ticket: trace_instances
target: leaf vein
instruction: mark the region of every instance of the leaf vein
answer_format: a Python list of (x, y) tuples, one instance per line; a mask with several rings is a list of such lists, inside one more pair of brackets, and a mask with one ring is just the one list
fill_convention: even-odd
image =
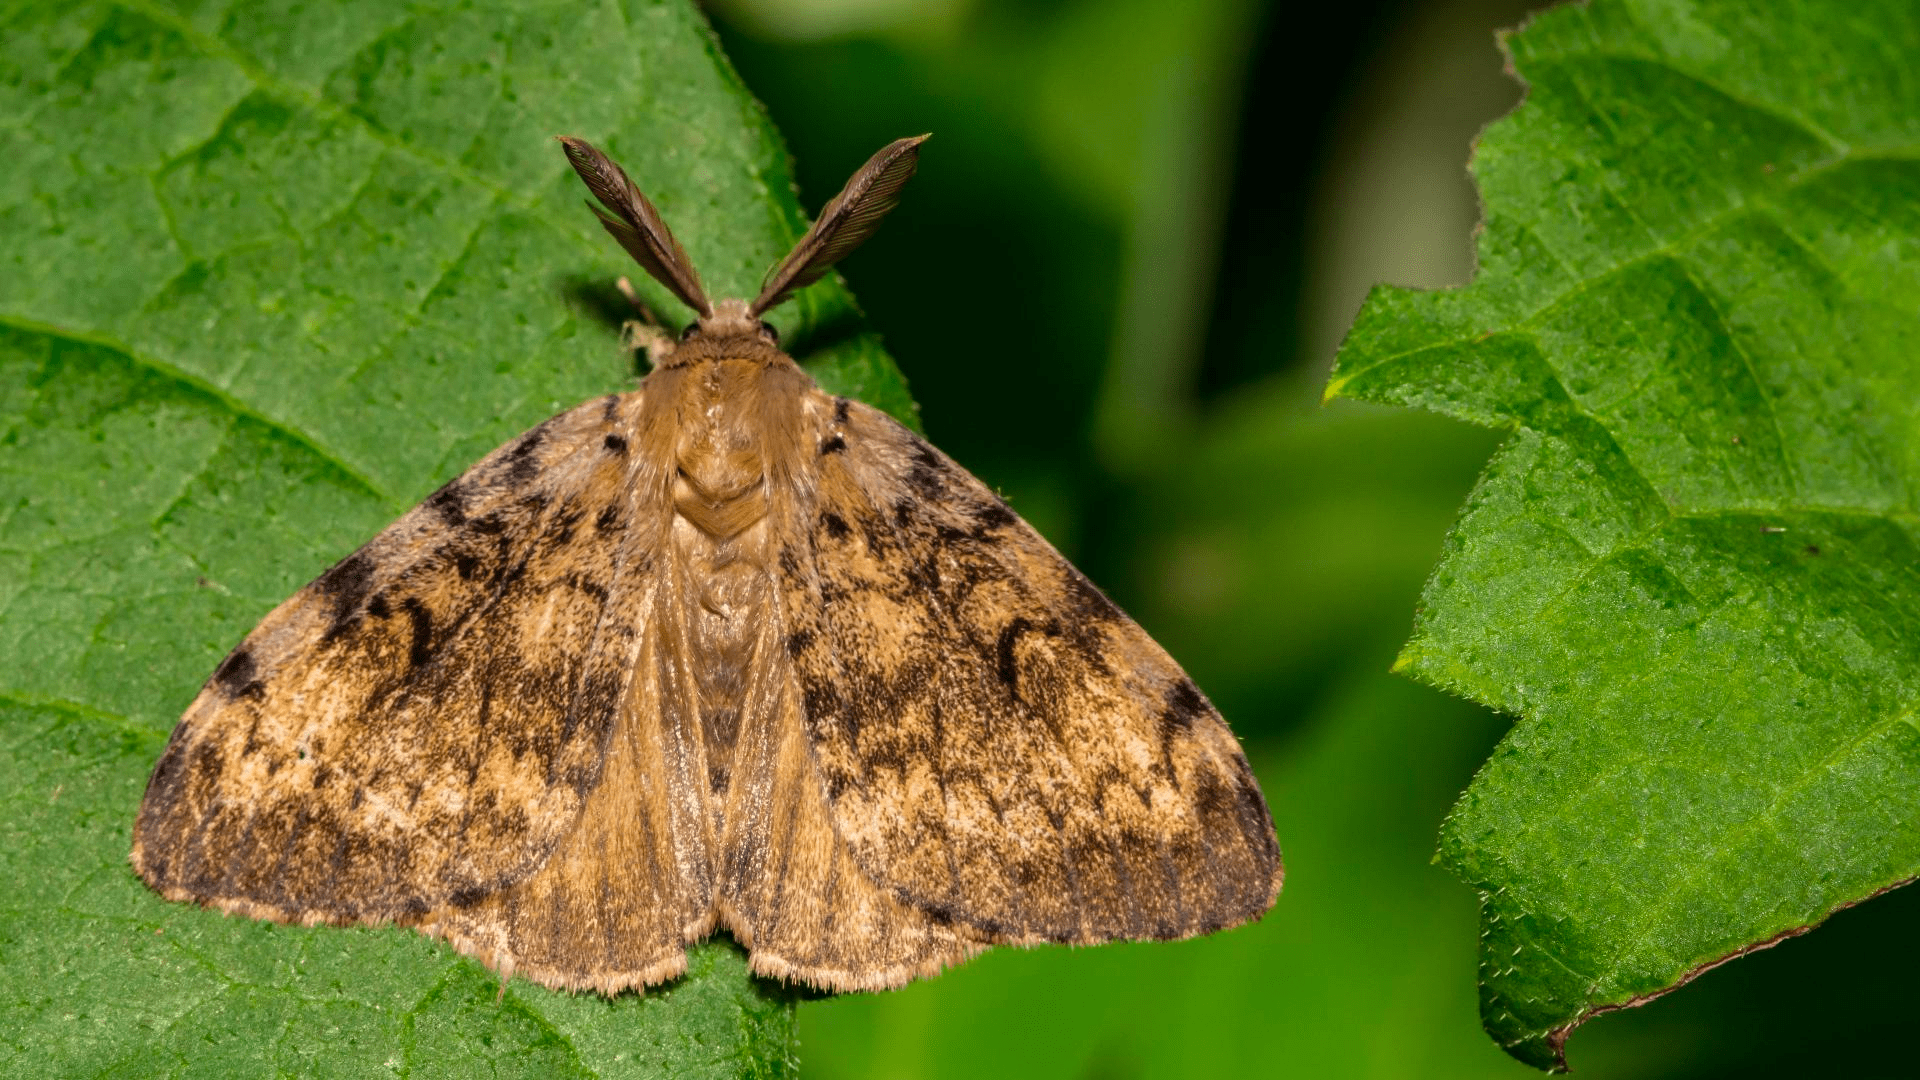
[[(1696, 225), (1671, 240), (1576, 277), (1575, 283), (1545, 296), (1535, 307), (1511, 319), (1506, 326), (1493, 329), (1481, 327), (1449, 337), (1430, 339), (1421, 345), (1375, 357), (1362, 365), (1340, 369), (1331, 388), (1335, 391), (1363, 376), (1428, 352), (1456, 348), (1501, 330), (1518, 329), (1606, 284), (1613, 276), (1655, 259), (1682, 257), (1688, 248), (1744, 214), (1773, 209), (1770, 202), (1741, 200), (1700, 219)], [(1920, 161), (1920, 145), (1870, 153), (1854, 152), (1814, 165), (1796, 174), (1781, 186), (1783, 191), (1792, 191), (1844, 164), (1872, 161)]]
[(312, 453), (340, 472), (362, 490), (389, 505), (397, 505), (396, 499), (344, 459), (327, 448), (315, 437), (288, 421), (271, 416), (247, 404), (216, 384), (156, 357), (142, 353), (124, 342), (105, 334), (79, 332), (35, 320), (0, 313), (0, 325), (75, 343), (89, 345), (116, 353), (128, 363), (170, 380), (210, 398), (234, 415), (254, 420)]

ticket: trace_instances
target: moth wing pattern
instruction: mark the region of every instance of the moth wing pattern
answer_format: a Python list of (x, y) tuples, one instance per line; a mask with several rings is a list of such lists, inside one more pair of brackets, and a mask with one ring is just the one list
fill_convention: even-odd
[[(677, 658), (650, 632), (629, 657), (634, 679), (607, 744), (598, 782), (587, 795), (575, 825), (537, 871), (472, 903), (442, 907), (420, 920), (421, 929), (441, 937), (505, 975), (522, 974), (545, 986), (613, 994), (658, 983), (685, 972), (685, 945), (706, 937), (715, 926), (712, 842), (698, 794), (705, 754), (675, 701), (685, 693), (676, 676)], [(657, 579), (644, 609), (653, 626), (664, 616)]]
[(814, 425), (814, 484), (794, 496), (779, 565), (792, 684), (838, 832), (864, 874), (903, 901), (985, 941), (1020, 943), (1182, 938), (1240, 923), (1269, 909), (1284, 875), (1269, 813), (1239, 745), (1214, 708), (1168, 655), (980, 481), (882, 412), (816, 392), (807, 406)]
[(717, 846), (719, 877), (717, 892), (725, 923), (750, 951), (750, 966), (757, 975), (804, 982), (835, 991), (867, 991), (899, 986), (963, 961), (986, 946), (986, 939), (968, 927), (902, 901), (866, 873), (841, 837), (805, 731), (803, 705), (777, 619), (762, 621), (751, 701), (735, 751), (723, 818), (728, 824)]
[[(658, 491), (632, 479), (627, 448), (643, 392), (601, 398), (556, 416), (495, 451), (270, 613), (216, 670), (177, 725), (148, 785), (135, 826), (133, 866), (162, 895), (261, 918), (309, 923), (400, 922), (422, 926), (506, 969), (518, 964), (531, 973), (557, 954), (521, 909), (590, 902), (602, 889), (588, 878), (609, 852), (582, 850), (609, 832), (597, 816), (620, 811), (638, 820), (617, 854), (647, 884), (657, 915), (626, 924), (643, 933), (610, 960), (636, 984), (671, 972), (685, 928), (710, 907), (711, 881), (682, 869), (707, 862), (699, 816), (630, 794), (619, 808), (606, 806), (605, 769), (670, 771), (686, 751), (643, 723), (609, 746), (621, 717), (644, 711), (635, 699), (657, 693), (644, 633), (658, 539), (638, 524), (663, 516), (642, 511)], [(590, 984), (581, 973), (552, 969), (550, 981)]]

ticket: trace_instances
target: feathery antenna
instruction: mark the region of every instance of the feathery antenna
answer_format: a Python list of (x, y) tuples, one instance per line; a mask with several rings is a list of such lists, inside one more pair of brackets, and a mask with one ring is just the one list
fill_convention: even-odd
[(901, 188), (916, 170), (919, 146), (930, 136), (925, 134), (896, 140), (880, 150), (852, 176), (843, 189), (823, 209), (817, 221), (796, 246), (764, 279), (761, 293), (748, 309), (755, 318), (824, 275), (832, 266), (874, 233), (883, 217), (898, 204)]
[(685, 253), (655, 209), (622, 169), (597, 148), (580, 138), (560, 135), (569, 162), (600, 205), (587, 203), (608, 233), (618, 241), (644, 270), (702, 317), (712, 316), (714, 309)]

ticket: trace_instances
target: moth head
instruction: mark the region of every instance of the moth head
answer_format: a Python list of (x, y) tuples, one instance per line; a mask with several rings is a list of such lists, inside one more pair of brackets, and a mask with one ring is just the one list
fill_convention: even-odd
[(774, 328), (756, 315), (745, 300), (730, 297), (715, 304), (710, 314), (704, 315), (683, 332), (682, 340), (710, 336), (757, 336), (773, 345), (778, 346), (778, 336)]
[(876, 230), (881, 219), (898, 203), (901, 188), (916, 169), (919, 146), (930, 136), (925, 134), (893, 141), (870, 158), (823, 209), (814, 224), (786, 257), (769, 269), (757, 298), (710, 301), (686, 254), (654, 208), (621, 167), (585, 140), (569, 136), (559, 137), (570, 163), (595, 198), (587, 204), (606, 229), (641, 266), (700, 316), (685, 336), (756, 335), (777, 343), (777, 336), (762, 317), (767, 311), (821, 277)]

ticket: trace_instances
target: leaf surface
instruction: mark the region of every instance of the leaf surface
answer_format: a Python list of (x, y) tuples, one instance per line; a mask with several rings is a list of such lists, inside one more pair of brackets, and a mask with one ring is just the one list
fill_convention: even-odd
[[(634, 369), (617, 347), (615, 277), (632, 269), (594, 222), (552, 136), (574, 132), (606, 145), (654, 198), (717, 295), (747, 295), (805, 224), (778, 139), (685, 0), (552, 4), (131, 3), (9, 6), (0, 40), (0, 236), (0, 652), (0, 1072), (10, 1075), (784, 1076), (793, 1072), (793, 994), (749, 978), (739, 949), (720, 941), (693, 950), (690, 974), (660, 993), (609, 1000), (499, 982), (478, 965), (411, 931), (278, 927), (166, 903), (144, 889), (126, 864), (130, 828), (146, 777), (174, 721), (221, 656), (271, 607), (492, 447), (564, 407), (628, 385)], [(775, 314), (785, 340), (819, 356), (822, 382), (913, 419), (903, 380), (831, 279)], [(662, 318), (686, 319), (661, 289), (638, 281)]]
[(1920, 10), (1907, 3), (1600, 0), (1555, 9), (1506, 41), (1529, 97), (1483, 136), (1473, 165), (1487, 211), (1476, 280), (1456, 292), (1375, 291), (1341, 353), (1328, 394), (1417, 405), (1510, 431), (1456, 526), (1398, 666), (1419, 678), (1520, 717), (1448, 818), (1439, 857), (1482, 893), (1481, 1006), (1488, 1031), (1520, 1059), (1562, 1067), (1564, 1039), (1584, 1018), (1668, 991), (1718, 962), (1806, 930), (1834, 911), (1920, 875), (1920, 550), (1920, 411), (1914, 343), (1920, 340), (1920, 36)]

